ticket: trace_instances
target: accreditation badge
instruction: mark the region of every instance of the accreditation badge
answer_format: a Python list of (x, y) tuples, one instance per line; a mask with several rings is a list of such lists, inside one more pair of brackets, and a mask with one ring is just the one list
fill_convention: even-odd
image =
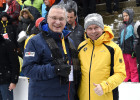
[(71, 65), (71, 70), (69, 76), (69, 81), (74, 81), (73, 74), (73, 65)]

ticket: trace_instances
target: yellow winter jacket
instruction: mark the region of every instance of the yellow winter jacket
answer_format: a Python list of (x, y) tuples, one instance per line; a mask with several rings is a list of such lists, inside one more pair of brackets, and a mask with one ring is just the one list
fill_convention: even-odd
[[(114, 36), (111, 30), (108, 26), (104, 26), (104, 29), (105, 33), (96, 40), (92, 41), (92, 40), (88, 38), (80, 44), (78, 48), (79, 50), (79, 54), (78, 56), (80, 60), (82, 76), (81, 77), (81, 82), (78, 91), (78, 95), (80, 100), (113, 100), (113, 94), (112, 90), (116, 88), (119, 84), (123, 82), (126, 76), (125, 66), (123, 58), (122, 52), (119, 46), (112, 41), (111, 41), (114, 37)], [(110, 67), (111, 61), (111, 55), (107, 47), (106, 46), (110, 47), (114, 49), (114, 74), (111, 76), (110, 77), (111, 65)], [(100, 84), (102, 88), (104, 93), (102, 96), (98, 96), (94, 91), (95, 85), (94, 87), (93, 83), (98, 84)]]

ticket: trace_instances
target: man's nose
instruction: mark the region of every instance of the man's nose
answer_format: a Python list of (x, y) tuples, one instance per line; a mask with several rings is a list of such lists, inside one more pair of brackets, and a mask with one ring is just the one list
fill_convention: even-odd
[(56, 21), (57, 24), (60, 24), (61, 21), (58, 19)]
[(92, 33), (95, 33), (95, 29), (92, 29)]

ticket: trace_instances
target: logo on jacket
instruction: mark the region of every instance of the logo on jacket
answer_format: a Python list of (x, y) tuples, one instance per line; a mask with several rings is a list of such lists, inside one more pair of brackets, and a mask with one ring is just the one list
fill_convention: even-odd
[(119, 62), (122, 63), (122, 59), (120, 57)]
[(25, 52), (25, 57), (34, 57), (35, 56), (35, 52)]
[(82, 50), (86, 51), (87, 49), (87, 47), (86, 47)]
[(101, 50), (100, 52), (105, 52), (105, 50)]

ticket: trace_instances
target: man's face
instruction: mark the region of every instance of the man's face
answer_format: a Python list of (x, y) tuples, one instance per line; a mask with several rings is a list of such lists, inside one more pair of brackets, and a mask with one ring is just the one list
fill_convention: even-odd
[(49, 0), (44, 0), (45, 5), (47, 6), (51, 5), (50, 4)]
[(123, 16), (124, 21), (129, 21), (129, 15), (125, 12), (124, 11)]
[(58, 9), (54, 8), (52, 9), (51, 9), (48, 15), (47, 20), (49, 28), (54, 32), (61, 33), (62, 33), (62, 31), (64, 28), (66, 24), (66, 20), (65, 11), (63, 9), (57, 8)]
[(98, 26), (93, 24), (93, 25), (88, 26), (88, 28), (86, 30), (88, 37), (93, 40), (97, 40), (102, 34), (103, 33), (103, 29), (102, 28)]
[(2, 21), (7, 21), (7, 17), (3, 16), (2, 19)]
[(68, 11), (67, 16), (67, 22), (71, 25), (75, 23), (76, 16), (74, 16), (74, 12), (69, 13)]

